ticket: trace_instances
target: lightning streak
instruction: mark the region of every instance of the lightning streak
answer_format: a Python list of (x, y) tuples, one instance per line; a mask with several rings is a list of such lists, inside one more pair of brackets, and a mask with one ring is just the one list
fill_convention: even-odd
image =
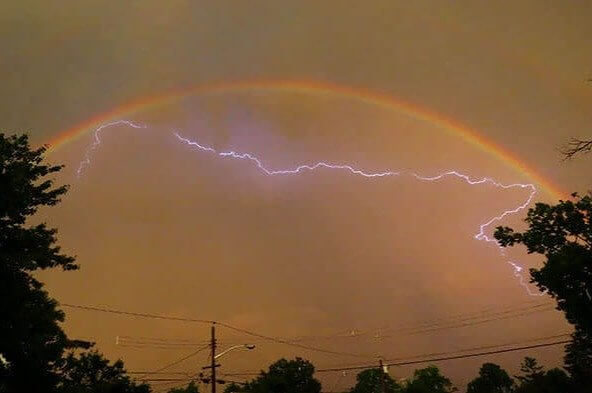
[[(313, 171), (321, 168), (344, 171), (367, 178), (381, 178), (405, 175), (411, 176), (420, 181), (435, 182), (448, 177), (454, 177), (461, 180), (470, 185), (481, 185), (488, 184), (501, 189), (528, 189), (530, 193), (524, 202), (514, 208), (506, 210), (480, 225), (478, 233), (474, 234), (475, 239), (495, 244), (498, 248), (501, 256), (506, 259), (505, 251), (495, 239), (486, 234), (487, 229), (508, 216), (519, 212), (527, 208), (532, 201), (537, 191), (533, 184), (516, 183), (512, 184), (504, 184), (487, 177), (479, 178), (472, 178), (465, 174), (452, 170), (433, 176), (424, 176), (413, 172), (405, 173), (397, 171), (368, 172), (347, 164), (335, 164), (322, 161), (312, 164), (303, 164), (287, 169), (270, 169), (265, 166), (260, 158), (252, 154), (232, 151), (218, 151), (210, 146), (206, 146), (182, 136), (177, 132), (172, 133), (179, 141), (200, 151), (213, 154), (219, 157), (250, 161), (266, 175), (293, 175), (308, 171)], [(514, 274), (519, 280), (520, 285), (525, 288), (528, 294), (532, 296), (541, 296), (545, 293), (532, 291), (525, 281), (522, 273), (523, 267), (510, 260), (505, 261), (512, 266)]]
[(288, 175), (301, 173), (306, 170), (311, 171), (321, 168), (334, 169), (347, 171), (354, 174), (369, 178), (393, 176), (397, 176), (401, 172), (386, 171), (384, 172), (370, 173), (357, 169), (350, 165), (340, 164), (334, 164), (323, 162), (319, 162), (312, 165), (306, 164), (298, 166), (292, 169), (280, 170), (271, 170), (265, 167), (260, 159), (253, 155), (248, 153), (238, 153), (234, 151), (218, 152), (211, 147), (201, 145), (197, 142), (188, 139), (181, 136), (176, 132), (172, 133), (181, 141), (200, 150), (213, 153), (221, 157), (232, 158), (240, 160), (247, 160), (251, 161), (262, 171), (268, 175)]
[[(511, 209), (506, 210), (483, 223), (479, 226), (479, 230), (474, 236), (475, 240), (483, 241), (495, 245), (498, 249), (503, 259), (512, 267), (514, 276), (518, 278), (520, 285), (532, 296), (543, 296), (544, 293), (531, 291), (522, 274), (524, 268), (516, 263), (507, 259), (505, 251), (494, 238), (486, 234), (488, 228), (504, 219), (525, 209), (530, 205), (537, 191), (534, 185), (521, 183), (505, 184), (496, 181), (490, 177), (474, 178), (454, 170), (446, 171), (434, 176), (426, 176), (413, 172), (406, 172), (389, 170), (378, 172), (369, 172), (348, 164), (338, 164), (321, 161), (313, 164), (303, 164), (287, 169), (271, 169), (265, 166), (261, 159), (250, 153), (232, 151), (218, 151), (210, 146), (206, 146), (182, 136), (177, 132), (172, 132), (177, 140), (200, 151), (212, 154), (221, 158), (228, 158), (249, 161), (266, 175), (294, 175), (309, 171), (321, 169), (339, 170), (355, 175), (373, 179), (392, 177), (406, 175), (425, 182), (436, 182), (449, 177), (456, 178), (470, 185), (483, 185), (488, 184), (500, 189), (526, 189), (530, 191), (528, 197), (519, 205)], [(100, 126), (94, 132), (94, 138), (76, 172), (77, 178), (81, 176), (84, 170), (91, 162), (92, 155), (101, 145), (100, 132), (106, 128), (124, 125), (138, 129), (148, 126), (127, 120), (117, 120)]]
[(86, 151), (84, 158), (81, 162), (76, 172), (77, 177), (80, 178), (83, 173), (84, 169), (91, 164), (91, 159), (94, 152), (98, 149), (101, 144), (101, 136), (100, 138), (101, 131), (107, 128), (123, 125), (138, 129), (141, 128), (147, 128), (146, 125), (136, 123), (132, 121), (126, 120), (119, 120), (107, 123), (106, 123), (96, 128), (93, 134), (93, 142)]

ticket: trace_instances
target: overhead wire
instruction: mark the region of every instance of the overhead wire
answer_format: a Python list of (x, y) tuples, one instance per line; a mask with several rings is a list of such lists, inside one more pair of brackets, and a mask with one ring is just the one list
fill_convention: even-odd
[(200, 323), (217, 325), (222, 327), (254, 337), (265, 339), (274, 342), (290, 346), (317, 352), (332, 354), (336, 355), (357, 357), (364, 358), (370, 358), (373, 357), (369, 355), (355, 354), (351, 353), (334, 351), (316, 347), (299, 344), (257, 333), (228, 324), (211, 320), (187, 318), (165, 316), (156, 314), (132, 312), (100, 307), (75, 305), (67, 303), (62, 303), (61, 306), (91, 311), (103, 312), (115, 314), (148, 318)]
[(132, 312), (113, 309), (103, 307), (99, 307), (78, 305), (66, 303), (60, 303), (61, 306), (77, 309), (80, 309), (89, 311), (93, 311), (123, 315), (133, 316), (145, 318), (158, 319), (179, 321), (186, 322), (190, 322), (207, 324), (211, 324), (217, 322), (212, 320), (189, 318), (179, 317), (165, 316), (157, 314), (147, 313)]
[[(398, 332), (413, 331), (419, 329), (427, 331), (469, 326), (474, 324), (463, 324), (462, 322), (481, 319), (477, 324), (498, 320), (513, 318), (550, 310), (553, 308), (551, 302), (525, 307), (516, 307), (506, 310), (491, 313), (492, 308), (469, 314), (461, 314), (456, 316), (426, 321), (413, 325), (404, 325), (393, 327), (383, 327), (359, 331), (355, 329), (344, 331), (329, 335), (303, 336), (284, 338), (285, 341), (298, 342), (343, 339), (354, 339), (374, 334), (374, 338), (387, 338), (392, 336), (381, 334), (387, 332)], [(497, 316), (501, 318), (496, 318), (484, 320), (482, 319), (490, 316)], [(507, 318), (502, 316), (507, 315)], [(524, 312), (531, 310), (531, 312)]]
[[(362, 354), (338, 351), (307, 345), (297, 343), (290, 340), (269, 336), (225, 323), (212, 320), (180, 317), (174, 317), (148, 313), (131, 312), (109, 308), (77, 305), (63, 302), (62, 306), (84, 310), (109, 313), (130, 316), (197, 323), (212, 324), (240, 333), (267, 341), (311, 351), (336, 355), (363, 358), (374, 358), (375, 356), (367, 354)], [(413, 327), (400, 328), (400, 331), (408, 330), (408, 335), (412, 335), (461, 327), (473, 326), (489, 322), (529, 315), (538, 312), (551, 310), (550, 304), (543, 303), (532, 306), (508, 310), (491, 314), (494, 318), (478, 319), (479, 317), (472, 315), (451, 324), (442, 326), (425, 324), (412, 328)], [(388, 338), (393, 336), (380, 336), (378, 338)], [(390, 331), (396, 331), (391, 328)]]
[(353, 329), (348, 331), (330, 335), (320, 336), (307, 336), (296, 338), (300, 341), (310, 341), (319, 339), (352, 338), (368, 335), (393, 331), (401, 331), (422, 328), (427, 328), (441, 325), (443, 323), (452, 323), (484, 318), (490, 316), (495, 316), (513, 313), (519, 313), (526, 310), (535, 309), (543, 307), (542, 311), (547, 311), (547, 308), (552, 306), (553, 302), (546, 302), (524, 307), (525, 306), (515, 307), (503, 307), (500, 311), (498, 307), (491, 307), (475, 312), (467, 314), (466, 313), (434, 319), (414, 324), (401, 325), (393, 327), (388, 326), (384, 326), (371, 329), (361, 330)]
[(258, 333), (245, 329), (236, 327), (222, 322), (218, 322), (217, 325), (227, 328), (227, 329), (242, 333), (249, 336), (261, 338), (269, 341), (290, 346), (303, 349), (324, 353), (345, 356), (357, 357), (362, 358), (372, 358), (375, 356), (369, 355), (352, 353), (329, 350), (321, 348), (295, 343), (281, 339), (265, 335)]
[[(207, 345), (197, 349), (197, 350), (189, 354), (162, 367), (156, 370), (148, 372), (142, 375), (143, 376), (149, 375), (152, 374), (159, 373), (184, 361), (196, 355), (209, 347), (209, 345)], [(142, 380), (142, 378), (138, 376), (137, 380)]]
[[(450, 351), (409, 356), (398, 358), (385, 359), (384, 364), (388, 366), (396, 366), (425, 363), (433, 361), (439, 361), (481, 356), (498, 353), (510, 352), (529, 349), (569, 343), (571, 340), (563, 340), (518, 347), (508, 348), (503, 348), (508, 346), (532, 342), (542, 341), (565, 337), (569, 337), (569, 333), (554, 335), (492, 345), (472, 347)], [(375, 365), (355, 364), (351, 365), (330, 366), (316, 369), (315, 372), (343, 371), (354, 370), (358, 370), (377, 367)], [(227, 373), (224, 375), (233, 376), (249, 376), (258, 375), (258, 373), (251, 371), (243, 371), (245, 372)], [(491, 350), (469, 354), (462, 354), (465, 352), (471, 352), (477, 350)], [(419, 358), (424, 358), (426, 359), (415, 360)]]
[(448, 355), (452, 353), (459, 353), (475, 351), (480, 350), (485, 350), (513, 345), (517, 345), (526, 343), (542, 341), (553, 339), (565, 338), (570, 336), (570, 333), (565, 333), (561, 334), (524, 340), (509, 342), (503, 344), (491, 345), (485, 345), (468, 348), (461, 349), (453, 351), (429, 353), (425, 354), (408, 357), (398, 358), (391, 358), (386, 361), (393, 361), (408, 360), (416, 358), (420, 358), (438, 356)]
[[(354, 337), (373, 332), (380, 331), (384, 332), (389, 331), (397, 331), (422, 328), (429, 328), (433, 326), (438, 326), (440, 322), (446, 322), (457, 319), (461, 322), (480, 318), (479, 315), (488, 316), (501, 316), (507, 314), (512, 314), (511, 317), (522, 316), (521, 311), (525, 311), (537, 309), (541, 311), (546, 311), (553, 306), (551, 302), (525, 307), (513, 308), (508, 310), (492, 313), (489, 312), (491, 308), (467, 315), (462, 314), (449, 318), (444, 318), (423, 322), (417, 325), (400, 326), (394, 328), (386, 327), (369, 330), (360, 333), (350, 334), (338, 333), (338, 334), (322, 336), (309, 336), (281, 339), (282, 343), (296, 341), (312, 340), (326, 338), (345, 337)], [(194, 322), (208, 324), (215, 324), (224, 325), (228, 328), (228, 324), (212, 320), (168, 316), (150, 313), (131, 312), (103, 307), (86, 306), (64, 303), (60, 305), (67, 307), (85, 310), (148, 318), (188, 322)], [(157, 340), (170, 341), (170, 339), (162, 338), (143, 338), (147, 340)], [(261, 336), (266, 340), (268, 340), (268, 336)], [(182, 338), (175, 341), (185, 341)], [(236, 330), (241, 328), (231, 327)], [(130, 336), (119, 336), (125, 338)]]
[[(480, 325), (485, 323), (509, 319), (527, 316), (530, 315), (541, 312), (550, 311), (554, 309), (553, 305), (544, 307), (539, 306), (530, 308), (522, 309), (521, 312), (512, 311), (512, 313), (507, 312), (492, 314), (492, 316), (497, 316), (493, 318), (477, 319), (479, 318), (468, 318), (464, 320), (460, 320), (457, 322), (442, 326), (437, 325), (417, 328), (412, 328), (402, 329), (401, 332), (406, 332), (406, 335), (414, 335), (431, 332), (463, 327)], [(392, 335), (382, 336), (384, 338), (392, 337)]]
[[(495, 350), (470, 354), (425, 359), (412, 361), (390, 362), (383, 364), (387, 366), (400, 366), (418, 364), (452, 360), (477, 357), (488, 355), (505, 353), (552, 346), (570, 343), (572, 340), (561, 340), (547, 343), (504, 349)], [(363, 369), (376, 368), (376, 365), (368, 365), (364, 366), (361, 366), (345, 368), (321, 369), (316, 370), (316, 372), (347, 371), (348, 370), (359, 370)]]
[[(501, 314), (505, 314), (514, 312), (518, 312), (530, 309), (542, 307), (551, 306), (555, 303), (551, 302), (546, 302), (540, 303), (527, 306), (522, 305), (516, 306), (494, 307), (490, 307), (477, 311), (469, 313), (463, 313), (434, 319), (426, 321), (422, 324), (429, 326), (442, 323), (443, 322), (450, 322), (458, 320), (476, 319), (489, 316)], [(407, 326), (403, 325), (398, 328), (415, 327), (421, 327), (417, 325), (411, 326)], [(390, 328), (382, 328), (382, 330), (390, 330)]]

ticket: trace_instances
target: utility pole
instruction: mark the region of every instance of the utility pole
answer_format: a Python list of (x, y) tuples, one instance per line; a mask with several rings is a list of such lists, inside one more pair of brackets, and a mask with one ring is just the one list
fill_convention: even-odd
[(211, 382), (211, 391), (212, 393), (216, 393), (216, 387), (217, 383), (216, 376), (216, 359), (215, 357), (216, 345), (215, 331), (215, 327), (214, 323), (211, 327)]
[(216, 393), (216, 385), (219, 383), (224, 385), (225, 381), (216, 379), (216, 368), (221, 366), (215, 362), (218, 358), (233, 350), (241, 348), (251, 350), (255, 348), (255, 345), (249, 344), (238, 345), (232, 346), (218, 354), (216, 354), (217, 343), (215, 333), (215, 321), (211, 327), (211, 362), (209, 366), (202, 367), (203, 370), (210, 369), (211, 367), (211, 376), (210, 380), (203, 378), (203, 373), (199, 373), (202, 382), (207, 383), (211, 383), (211, 392)]

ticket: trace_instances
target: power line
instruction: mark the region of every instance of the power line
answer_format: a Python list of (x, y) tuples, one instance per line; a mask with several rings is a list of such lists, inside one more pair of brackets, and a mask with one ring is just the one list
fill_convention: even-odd
[[(421, 329), (424, 331), (441, 330), (458, 327), (470, 326), (492, 321), (524, 316), (539, 312), (547, 311), (553, 308), (551, 302), (547, 302), (526, 307), (514, 307), (506, 310), (493, 312), (495, 310), (491, 307), (471, 314), (462, 314), (446, 318), (442, 318), (426, 321), (413, 325), (403, 325), (396, 327), (386, 327), (371, 329), (363, 331), (350, 330), (329, 335), (307, 336), (302, 336), (290, 338), (285, 338), (286, 341), (295, 342), (342, 339), (354, 339), (372, 334), (378, 334), (378, 332), (399, 332), (412, 331), (412, 335), (416, 329)], [(474, 320), (482, 319), (472, 324), (462, 324), (458, 325), (458, 323)], [(500, 318), (481, 320), (490, 316), (499, 316)], [(387, 338), (393, 336), (387, 335), (383, 335), (379, 338)], [(523, 311), (531, 311), (533, 312), (523, 313)], [(508, 314), (513, 314), (506, 317), (503, 317)]]
[(62, 306), (71, 308), (108, 313), (123, 315), (134, 316), (145, 318), (158, 319), (179, 321), (188, 322), (208, 324), (216, 323), (216, 321), (200, 319), (177, 317), (165, 316), (156, 314), (146, 313), (131, 312), (107, 308), (88, 306), (77, 305), (64, 303), (61, 303)]
[(202, 344), (207, 342), (207, 340), (194, 341), (194, 339), (177, 338), (163, 337), (149, 337), (137, 336), (121, 335), (116, 336), (120, 339), (134, 341), (160, 342), (169, 343), (171, 342), (188, 344), (193, 345), (198, 344)]
[[(408, 335), (414, 335), (431, 332), (457, 328), (462, 327), (474, 326), (479, 325), (490, 322), (509, 319), (521, 317), (531, 315), (539, 312), (550, 311), (554, 309), (554, 307), (547, 307), (541, 308), (537, 307), (537, 309), (525, 309), (526, 312), (515, 313), (510, 315), (503, 315), (508, 313), (507, 312), (496, 314), (494, 314), (499, 316), (495, 318), (482, 319), (471, 322), (467, 322), (476, 318), (471, 318), (463, 320), (457, 322), (466, 322), (468, 323), (459, 323), (441, 326), (427, 327), (419, 330), (405, 329), (411, 331), (405, 334)], [(392, 336), (382, 336), (382, 338), (393, 337)]]
[(159, 340), (155, 341), (140, 339), (128, 338), (130, 336), (117, 336), (115, 342), (116, 346), (130, 348), (145, 348), (168, 349), (183, 349), (189, 347), (195, 348), (197, 346), (205, 345), (208, 343), (205, 341), (195, 341), (191, 342), (187, 340), (173, 341), (168, 342), (163, 340)]
[(187, 382), (191, 381), (191, 377), (189, 378), (144, 378), (140, 379), (140, 381), (147, 382), (183, 382), (187, 381)]
[(554, 304), (551, 302), (547, 302), (524, 307), (524, 306), (508, 308), (507, 306), (498, 311), (493, 306), (479, 311), (467, 314), (462, 314), (425, 321), (417, 324), (403, 325), (392, 327), (386, 326), (358, 332), (352, 331), (352, 334), (343, 334), (323, 336), (315, 336), (305, 337), (300, 340), (313, 339), (317, 337), (329, 339), (341, 337), (346, 338), (357, 337), (372, 334), (378, 332), (402, 331), (436, 327), (445, 324), (455, 323), (485, 318), (491, 316), (499, 316), (544, 307), (550, 307)]
[[(489, 316), (500, 315), (528, 310), (542, 307), (551, 306), (555, 303), (549, 302), (542, 303), (526, 306), (521, 305), (517, 307), (508, 307), (508, 306), (498, 309), (491, 307), (478, 311), (466, 314), (466, 313), (454, 315), (449, 317), (443, 317), (424, 322), (421, 326), (400, 326), (401, 329), (407, 328), (428, 327), (442, 323), (451, 322), (456, 320), (461, 321), (484, 318)], [(392, 330), (389, 327), (382, 330)]]
[[(427, 359), (412, 361), (384, 363), (387, 366), (401, 366), (434, 362), (477, 357), (488, 355), (505, 353), (552, 346), (570, 343), (572, 340), (564, 340), (547, 343), (526, 346), (490, 351), (482, 352), (471, 354), (460, 355)], [(377, 366), (375, 365), (367, 365), (365, 366), (361, 366), (342, 368), (319, 369), (315, 372), (330, 372), (339, 371), (358, 370), (374, 368)]]
[[(85, 310), (146, 318), (158, 319), (209, 324), (216, 324), (238, 331), (241, 329), (213, 320), (179, 317), (167, 316), (158, 314), (133, 312), (114, 309), (103, 307), (87, 306), (62, 303), (61, 305), (66, 307)], [(307, 339), (322, 338), (349, 337), (354, 337), (369, 334), (374, 331), (380, 330), (393, 332), (393, 328), (384, 328), (371, 330), (353, 335), (341, 335), (318, 336), (296, 337), (292, 339), (273, 339), (282, 341), (282, 344), (292, 344), (293, 341), (302, 341)], [(552, 306), (552, 303), (543, 303), (532, 306), (516, 308), (491, 314), (489, 312), (490, 308), (476, 313), (485, 316), (502, 315), (522, 311), (526, 311), (539, 308), (542, 311), (548, 311), (547, 306)], [(448, 318), (443, 318), (421, 323), (418, 325), (404, 326), (398, 327), (395, 331), (409, 330), (421, 328), (428, 328), (434, 326), (438, 326), (440, 322), (446, 322)], [(468, 316), (458, 315), (449, 319), (460, 319), (459, 322), (480, 318), (470, 313)], [(148, 340), (169, 340), (164, 338), (142, 338)], [(258, 337), (270, 340), (268, 336), (259, 335)], [(528, 315), (530, 314), (518, 314), (509, 317)], [(123, 338), (132, 337), (126, 336), (119, 336)], [(176, 341), (187, 341), (182, 339)]]
[[(374, 356), (363, 354), (335, 351), (308, 345), (299, 344), (291, 341), (261, 334), (221, 322), (211, 320), (166, 316), (157, 314), (132, 312), (108, 308), (77, 305), (65, 303), (62, 306), (83, 310), (110, 313), (114, 314), (147, 318), (209, 324), (216, 324), (220, 326), (252, 337), (256, 337), (264, 340), (298, 348), (312, 351), (342, 356), (346, 356), (364, 358), (374, 358)], [(497, 320), (501, 320), (523, 316), (542, 311), (547, 311), (547, 303), (491, 314), (499, 317), (482, 320), (478, 320), (471, 323), (466, 323), (444, 326), (427, 326), (422, 330), (409, 332), (410, 336), (423, 333), (460, 327), (473, 326)], [(477, 317), (469, 317), (457, 322), (466, 322)], [(517, 311), (530, 311), (530, 312), (506, 315)], [(406, 328), (409, 330), (413, 328)]]
[(183, 375), (189, 378), (191, 374), (190, 372), (178, 372), (158, 371), (126, 371), (126, 374), (141, 374), (145, 375), (150, 374), (158, 375), (156, 374), (163, 375)]
[[(509, 316), (507, 315), (503, 316), (508, 312), (498, 313), (501, 317), (477, 321), (470, 323), (436, 327), (415, 332), (408, 333), (407, 335), (414, 335), (434, 331), (462, 327), (473, 326), (493, 321), (501, 320), (528, 315), (533, 313), (548, 310), (539, 308), (547, 305), (544, 304), (538, 305), (520, 309), (517, 311), (523, 311), (538, 308), (537, 310), (533, 310), (527, 313), (514, 314)], [(294, 346), (307, 348), (308, 347), (300, 344), (287, 342), (283, 340), (276, 339), (233, 327), (226, 326), (233, 330), (234, 330), (257, 337), (261, 337)], [(477, 349), (485, 349), (483, 348), (466, 349), (465, 351)], [(547, 337), (546, 339), (552, 338), (556, 338), (557, 336)], [(545, 339), (544, 337), (534, 341), (539, 341)], [(508, 343), (503, 346), (515, 344), (513, 343)], [(381, 336), (384, 337), (393, 337), (391, 336)], [(561, 335), (562, 336), (566, 336), (569, 334)], [(225, 326), (224, 324), (220, 324), (221, 326)], [(375, 356), (367, 356), (371, 358)], [(501, 345), (497, 345), (498, 348)], [(332, 351), (328, 353), (334, 352)]]
[[(419, 355), (409, 356), (398, 358), (387, 358), (387, 361), (405, 361), (420, 358), (449, 355), (458, 354), (479, 350), (484, 350), (496, 348), (501, 348), (506, 347), (512, 345), (518, 345), (528, 343), (544, 341), (554, 339), (562, 338), (571, 336), (571, 334), (569, 333), (555, 335), (535, 338), (517, 341), (502, 343), (504, 344), (487, 345), (461, 349), (452, 351), (430, 353)], [(347, 365), (333, 366), (336, 367), (341, 367), (358, 366), (354, 364), (355, 365)]]
[[(457, 359), (465, 357), (473, 357), (496, 353), (510, 352), (515, 351), (560, 344), (570, 342), (569, 340), (538, 344), (530, 346), (525, 346), (501, 349), (510, 345), (547, 340), (569, 336), (569, 333), (536, 338), (500, 344), (467, 348), (445, 352), (417, 355), (394, 359), (388, 359), (385, 365), (392, 366), (398, 366), (403, 365), (424, 363), (434, 361)], [(345, 366), (334, 366), (317, 369), (316, 372), (343, 371), (364, 369), (377, 367), (375, 365), (349, 365)], [(233, 376), (249, 376), (258, 375), (258, 373), (247, 371), (236, 373), (227, 373), (224, 375)], [(486, 349), (491, 349), (494, 348), (499, 348), (492, 351), (479, 352), (472, 354), (466, 354), (460, 355), (464, 352)], [(427, 358), (429, 359), (413, 360), (418, 358)], [(435, 358), (433, 356), (445, 356)]]
[[(538, 305), (514, 309), (481, 316), (455, 317), (459, 321), (452, 321), (448, 324), (443, 325), (438, 322), (433, 324), (429, 323), (423, 323), (416, 325), (402, 326), (398, 328), (391, 328), (375, 329), (378, 331), (401, 332), (401, 335), (413, 335), (463, 327), (474, 326), (490, 322), (515, 318), (531, 315), (539, 312), (543, 312), (553, 310), (554, 306), (547, 304), (540, 304)], [(320, 336), (320, 338), (328, 339), (335, 338), (355, 338), (371, 334), (374, 331), (367, 331), (356, 334), (336, 336)], [(376, 333), (375, 337), (383, 339), (397, 336), (394, 335), (379, 335)], [(485, 318), (489, 316), (498, 316), (494, 318)], [(309, 340), (313, 340), (310, 336)]]
[(290, 346), (314, 351), (319, 352), (337, 355), (357, 357), (364, 358), (372, 358), (375, 356), (368, 355), (334, 351), (310, 346), (299, 344), (265, 335), (254, 332), (223, 323), (218, 323), (218, 325), (234, 331), (242, 333), (249, 336), (261, 338), (269, 341)]
[[(413, 335), (463, 327), (474, 326), (494, 321), (502, 320), (530, 315), (536, 313), (552, 310), (554, 307), (547, 304), (540, 304), (532, 306), (519, 308), (490, 314), (492, 316), (499, 316), (495, 318), (483, 319), (467, 323), (458, 323), (461, 322), (467, 322), (477, 318), (473, 316), (462, 319), (455, 323), (441, 326), (437, 324), (431, 325), (426, 323), (414, 326), (405, 327), (395, 330), (391, 328), (386, 330), (394, 332), (404, 332), (403, 335)], [(124, 347), (150, 347), (167, 349), (170, 347), (180, 347), (189, 346), (193, 345), (180, 342), (165, 343), (164, 339), (159, 338), (153, 340), (157, 340), (160, 342), (151, 342), (135, 341), (125, 342), (129, 336), (118, 336), (124, 338), (124, 342), (118, 344)], [(305, 339), (312, 340), (313, 335), (305, 338), (285, 339), (273, 338), (273, 341), (284, 344), (301, 347), (308, 347), (303, 345), (295, 343), (294, 341), (304, 341)], [(317, 337), (326, 339), (333, 338), (338, 338), (339, 336), (317, 336)], [(380, 335), (380, 339), (396, 337), (392, 335)], [(349, 337), (358, 337), (369, 333), (363, 333), (353, 336), (340, 336), (344, 338)], [(270, 341), (270, 337), (264, 336), (264, 341)], [(262, 338), (262, 335), (256, 334), (255, 337)], [(178, 339), (177, 341), (190, 341), (188, 340)], [(238, 331), (239, 328), (231, 328)], [(222, 327), (222, 323), (218, 323)], [(482, 318), (488, 315), (484, 315)]]
[[(476, 321), (475, 325), (479, 323), (485, 318), (491, 317), (500, 317), (499, 319), (507, 319), (517, 317), (547, 310), (554, 307), (550, 304), (545, 303), (532, 306), (513, 308), (508, 310), (492, 312), (481, 312), (465, 315), (458, 315), (447, 320), (444, 317), (433, 321), (429, 321), (413, 325), (401, 326), (393, 328), (388, 327), (381, 329), (376, 329), (385, 332), (396, 332), (417, 331), (418, 329), (422, 331), (436, 328), (463, 326), (462, 322)], [(485, 321), (498, 320), (497, 318), (487, 319)], [(390, 336), (381, 336), (385, 338)]]
[(149, 372), (146, 373), (137, 379), (142, 380), (142, 377), (147, 375), (159, 373), (165, 370), (186, 360), (196, 355), (209, 347), (209, 345), (206, 345), (187, 355), (158, 369), (153, 371)]
[[(355, 334), (348, 334), (340, 333), (332, 335), (318, 336), (308, 336), (282, 339), (292, 343), (306, 341), (312, 341), (318, 339), (334, 339), (341, 338), (352, 339), (371, 334), (377, 331), (404, 332), (405, 335), (416, 335), (422, 333), (449, 329), (461, 327), (473, 326), (489, 322), (525, 316), (540, 312), (548, 311), (554, 308), (551, 303), (543, 303), (531, 306), (514, 308), (508, 310), (491, 313), (490, 310), (477, 312), (478, 315), (460, 315), (450, 318), (458, 321), (447, 321), (443, 318), (434, 321), (450, 322), (443, 325), (439, 322), (429, 321), (414, 325), (402, 326), (398, 328), (389, 328), (389, 327), (362, 332)], [(381, 335), (375, 337), (384, 338), (394, 337), (393, 335)], [(495, 318), (483, 319), (489, 316), (496, 316)], [(473, 322), (468, 322), (472, 320), (477, 320)]]
[(184, 350), (188, 347), (195, 347), (195, 345), (174, 346), (172, 345), (166, 346), (168, 345), (148, 345), (128, 344), (118, 344), (118, 347), (124, 348), (135, 349), (145, 349), (168, 350), (173, 350), (177, 351), (180, 350)]
[(131, 312), (107, 308), (88, 306), (84, 306), (65, 303), (62, 303), (61, 306), (90, 311), (102, 312), (130, 316), (134, 316), (146, 318), (169, 320), (209, 324), (216, 324), (222, 327), (254, 337), (260, 338), (277, 343), (308, 350), (318, 352), (344, 356), (348, 356), (364, 358), (371, 358), (374, 356), (334, 351), (316, 347), (298, 344), (284, 340), (261, 334), (220, 322), (209, 320), (188, 318), (172, 317), (155, 314)]
[[(194, 380), (194, 378), (149, 378), (147, 379), (142, 379), (142, 381), (149, 382), (190, 382)], [(232, 383), (245, 385), (246, 383), (247, 382), (241, 381), (237, 381), (233, 380), (223, 379), (224, 383)]]
[(408, 360), (416, 358), (420, 358), (436, 356), (449, 355), (452, 353), (458, 353), (469, 352), (479, 350), (484, 350), (503, 347), (511, 345), (517, 345), (532, 342), (542, 341), (561, 338), (569, 337), (571, 333), (566, 333), (562, 334), (537, 338), (525, 340), (511, 342), (502, 344), (492, 345), (480, 346), (452, 351), (435, 353), (431, 353), (403, 358), (399, 358), (387, 359), (387, 361), (391, 361)]

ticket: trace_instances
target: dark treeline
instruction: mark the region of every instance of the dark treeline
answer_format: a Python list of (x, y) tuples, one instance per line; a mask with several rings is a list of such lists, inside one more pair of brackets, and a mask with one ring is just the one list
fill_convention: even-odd
[[(149, 385), (137, 382), (128, 376), (121, 360), (110, 362), (89, 342), (68, 337), (62, 328), (65, 315), (34, 274), (41, 270), (60, 268), (65, 271), (73, 271), (79, 268), (74, 258), (61, 252), (57, 242), (57, 230), (44, 224), (30, 224), (39, 208), (55, 206), (67, 191), (67, 186), (55, 186), (51, 177), (63, 168), (44, 163), (45, 148), (31, 149), (26, 135), (0, 136), (0, 393), (16, 392), (37, 393), (140, 393), (153, 391)], [(566, 347), (563, 367), (544, 370), (534, 358), (526, 357), (521, 365), (521, 373), (513, 377), (495, 363), (484, 363), (467, 388), (467, 393), (592, 393), (592, 197), (574, 194), (571, 200), (552, 205), (538, 203), (529, 211), (525, 220), (529, 228), (522, 234), (504, 226), (497, 229), (495, 237), (503, 247), (523, 244), (530, 253), (540, 253), (545, 260), (541, 269), (530, 269), (531, 281), (555, 300), (574, 330), (570, 342)], [(225, 392), (276, 393), (318, 393), (323, 389), (314, 376), (314, 366), (306, 360), (297, 358), (292, 360), (280, 359), (249, 382), (225, 384)], [(457, 391), (449, 379), (442, 375), (437, 367), (431, 366), (415, 371), (409, 379), (398, 382), (382, 369), (368, 369), (360, 372), (350, 393), (440, 393)], [(176, 393), (197, 393), (199, 387), (191, 381), (188, 386), (169, 390)]]
[(0, 135), (0, 392), (41, 393), (63, 392), (68, 393), (103, 392), (142, 393), (151, 391), (148, 385), (137, 384), (128, 377), (120, 360), (112, 364), (93, 348), (93, 343), (68, 338), (61, 326), (66, 315), (58, 308), (58, 302), (50, 297), (43, 284), (33, 274), (40, 270), (59, 268), (71, 272), (79, 268), (73, 257), (63, 254), (57, 244), (57, 230), (49, 227), (45, 224), (30, 225), (28, 221), (41, 207), (54, 206), (67, 191), (67, 186), (54, 186), (51, 176), (61, 170), (63, 166), (52, 166), (43, 163), (45, 148), (31, 149), (26, 135), (16, 136)]
[[(589, 387), (585, 389), (577, 384), (573, 377), (560, 368), (545, 370), (534, 358), (526, 357), (521, 364), (520, 373), (513, 377), (505, 370), (495, 363), (484, 363), (479, 370), (478, 375), (467, 385), (466, 393), (576, 393), (590, 392)], [(291, 360), (281, 359), (270, 366), (267, 371), (263, 371), (253, 380), (239, 383), (230, 381), (225, 388), (223, 393), (319, 393), (323, 391), (320, 383), (314, 376), (315, 369), (312, 363), (300, 358)], [(343, 393), (450, 393), (459, 391), (446, 376), (442, 375), (438, 367), (433, 365), (415, 370), (410, 378), (402, 380), (394, 380), (386, 369), (376, 368), (363, 370), (357, 374), (355, 386)], [(170, 389), (168, 393), (195, 393), (199, 391), (196, 385), (192, 382), (185, 388)]]

